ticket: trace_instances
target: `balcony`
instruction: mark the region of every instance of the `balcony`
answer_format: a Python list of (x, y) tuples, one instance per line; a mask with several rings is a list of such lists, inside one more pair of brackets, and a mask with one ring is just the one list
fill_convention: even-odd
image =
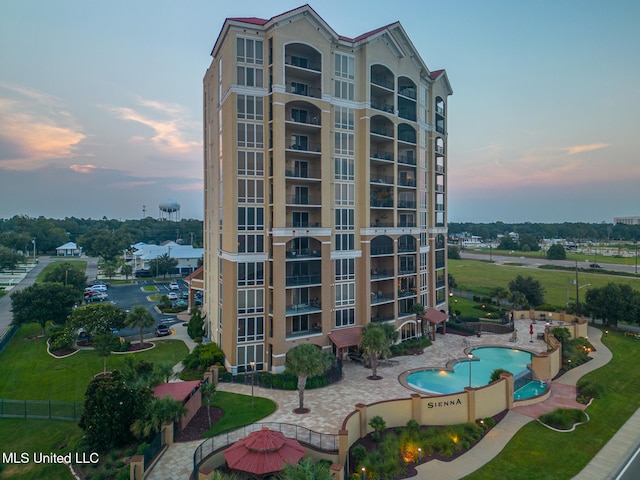
[(394, 185), (394, 178), (392, 175), (372, 174), (370, 176), (370, 183), (380, 184), (385, 185)]
[(370, 206), (376, 208), (393, 208), (393, 202), (394, 204), (393, 198), (372, 198), (370, 201)]
[(320, 63), (305, 57), (296, 55), (285, 55), (285, 65), (313, 71), (316, 72), (321, 72), (321, 65)]
[(415, 178), (410, 177), (406, 177), (404, 178), (400, 177), (398, 180), (397, 184), (398, 186), (407, 187), (416, 187), (416, 182)]
[(288, 195), (285, 202), (289, 205), (317, 206), (317, 207), (321, 206), (321, 195), (313, 195), (296, 194), (292, 195)]
[(298, 95), (314, 98), (321, 98), (322, 94), (321, 89), (304, 83), (296, 82), (289, 82), (286, 87), (286, 91), (293, 94)]
[(299, 141), (291, 144), (286, 147), (287, 150), (291, 150), (300, 152), (315, 153), (321, 153), (321, 144), (319, 143), (307, 142)]
[(442, 165), (436, 165), (435, 168), (435, 172), (437, 173), (444, 174), (444, 166)]
[(399, 271), (399, 276), (414, 275), (417, 273), (415, 266), (413, 267), (409, 267), (401, 268)]
[(409, 289), (407, 290), (399, 290), (398, 293), (398, 298), (404, 298), (413, 297), (417, 296), (417, 293), (415, 289)]
[(402, 222), (398, 222), (398, 227), (401, 228), (415, 228), (417, 225), (415, 221), (400, 221)]
[[(416, 201), (404, 200), (399, 200), (398, 204), (398, 208), (401, 209), (415, 209), (416, 207)], [(411, 192), (406, 192), (409, 193)]]
[(393, 246), (371, 246), (371, 256), (380, 256), (393, 255), (394, 253)]
[(377, 86), (382, 87), (388, 90), (393, 90), (395, 86), (394, 83), (394, 78), (392, 77), (381, 75), (371, 75), (371, 83)]
[(436, 206), (435, 210), (439, 212), (443, 212), (445, 209), (445, 205), (442, 203), (437, 203)]
[(437, 184), (435, 186), (435, 192), (440, 193), (444, 193), (444, 186), (445, 185)]
[(297, 315), (308, 314), (321, 313), (322, 310), (319, 302), (312, 302), (310, 303), (306, 303), (294, 304), (286, 305), (286, 316), (292, 316)]
[(414, 100), (416, 100), (416, 91), (415, 87), (411, 86), (407, 86), (405, 87), (399, 87), (398, 94), (404, 97)]
[(398, 134), (398, 140), (405, 143), (416, 144), (416, 137), (415, 132), (404, 132)]
[(378, 291), (378, 293), (371, 292), (371, 305), (375, 305), (380, 304), (394, 302), (395, 300), (393, 294), (390, 292), (386, 292)]
[(393, 162), (394, 158), (392, 152), (385, 151), (379, 150), (372, 150), (370, 153), (370, 158), (376, 160), (381, 160)]
[(320, 222), (300, 220), (296, 220), (298, 221), (292, 221), (286, 222), (286, 227), (289, 228), (321, 228)]
[(300, 286), (321, 285), (321, 274), (317, 274), (303, 275), (294, 275), (286, 277), (286, 286), (289, 287)]
[(394, 315), (383, 315), (381, 316), (372, 316), (370, 321), (376, 323), (393, 321), (395, 319)]
[(411, 165), (415, 166), (417, 163), (415, 155), (411, 154), (412, 155), (403, 154), (405, 155), (400, 154), (398, 158), (398, 163), (401, 164), (407, 165)]
[(377, 219), (371, 221), (371, 227), (384, 228), (392, 228), (395, 224), (391, 221), (387, 221), (381, 220)]
[(371, 108), (377, 110), (387, 113), (394, 115), (394, 105), (383, 101), (377, 100), (372, 99), (371, 104)]
[(320, 250), (311, 249), (303, 248), (298, 249), (291, 249), (286, 251), (286, 259), (299, 259), (316, 258), (320, 258), (321, 256)]
[(315, 180), (321, 180), (321, 172), (319, 169), (299, 168), (293, 168), (285, 170), (285, 176), (288, 178), (302, 179)]
[(393, 278), (394, 276), (394, 270), (392, 269), (380, 268), (375, 268), (371, 270), (371, 280), (377, 280)]

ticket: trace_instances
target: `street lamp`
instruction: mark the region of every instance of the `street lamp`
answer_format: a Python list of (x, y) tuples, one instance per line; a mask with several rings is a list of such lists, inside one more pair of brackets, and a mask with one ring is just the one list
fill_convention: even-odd
[(470, 352), (467, 356), (468, 356), (469, 362), (469, 386), (471, 389), (472, 383), (472, 360), (473, 356)]
[(254, 361), (250, 361), (249, 366), (250, 364), (251, 374), (251, 394), (252, 400), (251, 404), (253, 410), (254, 407), (254, 369), (255, 363)]

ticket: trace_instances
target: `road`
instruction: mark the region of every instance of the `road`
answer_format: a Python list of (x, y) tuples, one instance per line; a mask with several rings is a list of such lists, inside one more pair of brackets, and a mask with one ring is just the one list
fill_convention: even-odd
[[(461, 251), (460, 255), (463, 259), (486, 260), (490, 259), (495, 262), (502, 263), (519, 263), (535, 267), (542, 265), (555, 265), (564, 267), (575, 268), (577, 262), (570, 260), (549, 260), (545, 258), (537, 257), (521, 257), (497, 254), (495, 253), (473, 253), (466, 251)], [(631, 273), (635, 273), (635, 262), (633, 265), (611, 264), (598, 261), (603, 271), (615, 271)], [(578, 268), (589, 268), (589, 261), (578, 262)]]

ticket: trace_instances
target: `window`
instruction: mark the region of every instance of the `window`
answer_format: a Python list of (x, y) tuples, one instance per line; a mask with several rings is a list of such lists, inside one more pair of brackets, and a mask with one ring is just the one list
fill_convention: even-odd
[(307, 212), (294, 211), (292, 214), (292, 227), (296, 228), (309, 227), (309, 213)]
[(264, 313), (264, 289), (238, 289), (237, 301), (238, 303), (237, 310), (238, 314)]
[(335, 311), (335, 327), (341, 327), (355, 324), (355, 308), (349, 308), (347, 309), (341, 309)]
[(349, 234), (335, 234), (335, 250), (354, 250), (355, 235), (353, 233)]
[(263, 120), (264, 116), (263, 111), (263, 97), (247, 95), (237, 95), (237, 117), (240, 119), (259, 120)]
[(335, 158), (334, 162), (335, 168), (335, 173), (334, 175), (336, 180), (354, 180), (354, 159), (350, 158)]
[(335, 306), (346, 306), (355, 304), (355, 283), (345, 283), (341, 284), (335, 284)]
[(238, 85), (256, 87), (263, 88), (263, 69), (261, 68), (238, 66), (237, 69), (237, 81)]
[(238, 186), (238, 203), (264, 203), (264, 181), (261, 179), (240, 178), (237, 180)]
[(249, 363), (254, 362), (253, 371), (258, 371), (263, 369), (264, 355), (264, 344), (256, 344), (254, 345), (242, 345), (237, 347), (237, 353), (236, 362), (240, 371), (246, 371), (251, 368)]
[(264, 231), (264, 207), (238, 207), (238, 230), (245, 231)]
[(237, 169), (238, 175), (251, 176), (260, 176), (264, 175), (264, 156), (263, 152), (257, 151), (248, 151), (238, 150), (238, 165)]
[(342, 132), (335, 132), (335, 151), (334, 149), (336, 155), (341, 155), (354, 156), (354, 134), (350, 133)]
[(264, 148), (264, 137), (263, 126), (262, 124), (244, 123), (237, 123), (237, 147), (260, 148)]
[(344, 205), (351, 206), (355, 204), (355, 185), (351, 183), (336, 183), (334, 187), (335, 194), (334, 197), (334, 204), (337, 206)]
[(414, 256), (401, 255), (399, 258), (399, 268), (401, 274), (411, 273), (415, 273), (416, 269)]
[(354, 209), (350, 208), (335, 208), (335, 230), (349, 230), (353, 231), (355, 227), (354, 226)]
[(263, 63), (263, 40), (239, 37), (237, 39), (237, 61), (243, 63), (262, 65)]
[(355, 74), (355, 57), (336, 53), (334, 56), (334, 74), (335, 78), (334, 83), (336, 97), (348, 100), (354, 100), (355, 96), (354, 94), (355, 88), (354, 84)]
[(264, 252), (264, 235), (260, 234), (242, 234), (237, 236), (238, 253), (260, 253)]
[(296, 333), (303, 333), (309, 331), (309, 319), (308, 315), (302, 315), (298, 316), (291, 317), (291, 333), (295, 334)]
[(334, 126), (339, 129), (354, 130), (354, 109), (345, 107), (336, 106), (334, 112)]
[(336, 281), (347, 280), (355, 280), (355, 259), (336, 259), (335, 262), (335, 277), (334, 277)]
[(248, 262), (244, 263), (237, 263), (238, 276), (237, 285), (240, 286), (257, 286), (264, 285), (264, 266), (263, 262)]
[(246, 317), (238, 318), (238, 325), (237, 342), (250, 342), (264, 340), (264, 317), (259, 316), (257, 317)]

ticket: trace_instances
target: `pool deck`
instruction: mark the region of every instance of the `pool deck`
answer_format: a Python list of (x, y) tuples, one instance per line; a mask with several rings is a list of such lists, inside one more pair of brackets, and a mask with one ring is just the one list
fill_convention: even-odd
[[(451, 334), (437, 336), (436, 341), (420, 355), (396, 357), (397, 363), (381, 365), (377, 373), (384, 378), (377, 381), (366, 380), (372, 371), (350, 361), (344, 362), (344, 380), (330, 386), (316, 390), (305, 390), (304, 405), (311, 410), (309, 414), (299, 415), (292, 412), (298, 405), (298, 392), (273, 390), (254, 387), (254, 395), (272, 399), (277, 405), (277, 410), (262, 421), (296, 424), (321, 433), (336, 433), (342, 425), (343, 420), (354, 408), (357, 403), (372, 403), (383, 400), (408, 397), (413, 391), (402, 386), (398, 379), (402, 373), (408, 370), (430, 367), (440, 367), (457, 358), (462, 360), (466, 359), (466, 349), (481, 346), (502, 346), (526, 350), (537, 353), (546, 351), (546, 344), (537, 338), (537, 333), (544, 332), (545, 324), (539, 321), (534, 326), (533, 342), (528, 332), (532, 320), (516, 320), (516, 327), (521, 334), (516, 342), (510, 341), (511, 334), (484, 334), (480, 337), (463, 337)], [(503, 420), (487, 434), (479, 444), (464, 455), (451, 462), (432, 461), (419, 466), (417, 478), (458, 479), (478, 469), (498, 454), (520, 428), (541, 414), (570, 402), (572, 392), (575, 400), (575, 384), (581, 376), (607, 363), (611, 357), (611, 353), (600, 341), (599, 329), (589, 328), (589, 338), (597, 351), (590, 353), (591, 361), (570, 371), (552, 383), (551, 397), (533, 407), (518, 407), (511, 410)], [(603, 449), (604, 455), (598, 454), (588, 466), (576, 478), (588, 480), (602, 479), (619, 467), (623, 455), (630, 447), (628, 436), (640, 430), (640, 412)], [(167, 450), (154, 467), (147, 478), (151, 480), (188, 479), (192, 468), (193, 452), (201, 441), (176, 444)], [(251, 387), (247, 385), (223, 383), (218, 390), (251, 395)], [(597, 473), (590, 476), (590, 470)], [(603, 476), (604, 469), (609, 473)]]

